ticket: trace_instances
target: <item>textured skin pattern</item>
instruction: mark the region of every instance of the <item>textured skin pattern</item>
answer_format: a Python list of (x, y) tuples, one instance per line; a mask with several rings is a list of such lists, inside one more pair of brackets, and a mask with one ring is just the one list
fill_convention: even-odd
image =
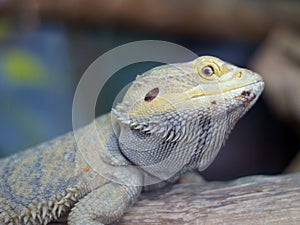
[[(96, 125), (99, 136), (93, 132), (90, 125), (79, 130), (79, 139), (76, 143), (72, 132), (28, 150), (0, 161), (0, 224), (10, 225), (15, 224), (46, 224), (66, 214), (69, 225), (97, 225), (110, 223), (121, 217), (129, 206), (133, 204), (143, 188), (148, 189), (159, 188), (165, 184), (175, 181), (185, 172), (192, 169), (203, 170), (212, 162), (224, 141), (236, 123), (255, 102), (263, 89), (263, 82), (260, 76), (248, 70), (236, 67), (213, 57), (205, 56), (191, 62), (179, 64), (157, 67), (138, 77), (127, 92), (122, 102), (110, 113), (96, 119)], [(77, 143), (87, 147), (88, 151), (83, 154), (78, 147)], [(96, 137), (100, 138), (101, 144), (99, 145)]]

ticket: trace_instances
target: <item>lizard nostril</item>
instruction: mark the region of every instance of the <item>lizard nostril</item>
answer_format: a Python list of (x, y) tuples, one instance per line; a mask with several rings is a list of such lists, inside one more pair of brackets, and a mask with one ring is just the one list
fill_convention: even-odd
[(242, 72), (240, 71), (235, 74), (237, 78), (241, 78), (242, 76)]
[(240, 94), (243, 96), (250, 96), (250, 95), (252, 91), (253, 90), (246, 90), (248, 91), (244, 91)]

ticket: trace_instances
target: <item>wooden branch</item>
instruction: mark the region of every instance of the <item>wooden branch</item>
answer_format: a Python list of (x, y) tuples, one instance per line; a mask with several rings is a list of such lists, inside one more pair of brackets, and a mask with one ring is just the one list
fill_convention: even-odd
[(190, 0), (186, 1), (176, 0), (126, 0), (118, 1), (114, 0), (110, 1), (106, 0), (62, 0), (58, 1), (48, 0), (24, 0), (22, 5), (18, 0), (3, 1), (0, 5), (0, 13), (8, 15), (20, 14), (23, 21), (27, 16), (30, 20), (40, 18), (38, 17), (66, 21), (75, 23), (76, 25), (84, 23), (111, 26), (119, 26), (134, 29), (167, 33), (173, 33), (189, 35), (193, 35), (198, 37), (225, 38), (236, 38), (259, 39), (263, 38), (270, 29), (278, 23), (292, 25), (300, 28), (300, 2), (290, 0), (282, 1), (271, 1), (215, 0)]
[(152, 192), (144, 193), (140, 199), (122, 218), (117, 224), (218, 224), (266, 224), (270, 225), (277, 224), (300, 224), (300, 174), (287, 174), (289, 175), (267, 176), (255, 176), (243, 178), (230, 182), (207, 182), (200, 184), (181, 184), (172, 186), (158, 191)]
[(124, 215), (119, 224), (269, 224), (300, 224), (300, 174), (288, 174), (290, 175), (270, 176), (255, 176), (242, 178), (230, 183), (222, 182), (208, 182), (204, 184), (182, 184), (173, 186), (169, 192), (161, 193), (162, 191), (146, 194)]

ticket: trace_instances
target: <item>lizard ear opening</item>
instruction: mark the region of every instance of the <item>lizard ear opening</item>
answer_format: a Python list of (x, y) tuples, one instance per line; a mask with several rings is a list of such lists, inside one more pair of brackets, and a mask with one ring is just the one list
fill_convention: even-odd
[(159, 92), (159, 88), (155, 87), (157, 88), (154, 88), (147, 93), (144, 99), (144, 101), (149, 102), (150, 102), (155, 99)]

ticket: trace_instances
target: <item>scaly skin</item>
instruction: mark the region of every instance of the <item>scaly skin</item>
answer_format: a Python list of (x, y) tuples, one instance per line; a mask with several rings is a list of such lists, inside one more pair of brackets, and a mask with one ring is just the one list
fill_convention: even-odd
[[(122, 216), (126, 210), (140, 194), (142, 187), (159, 188), (165, 184), (176, 181), (184, 172), (194, 169), (203, 170), (212, 162), (224, 141), (236, 123), (256, 101), (263, 89), (263, 82), (260, 76), (248, 70), (239, 68), (214, 57), (204, 56), (191, 62), (157, 67), (139, 76), (126, 93), (123, 101), (110, 113), (96, 119), (97, 134), (93, 133), (92, 124), (78, 130), (80, 139), (76, 142), (72, 132), (44, 144), (7, 158), (0, 161), (0, 224), (45, 224), (67, 214), (68, 224), (73, 225), (105, 224), (113, 222)], [(78, 142), (89, 149), (86, 153), (77, 147)], [(100, 145), (96, 137), (100, 138)]]

